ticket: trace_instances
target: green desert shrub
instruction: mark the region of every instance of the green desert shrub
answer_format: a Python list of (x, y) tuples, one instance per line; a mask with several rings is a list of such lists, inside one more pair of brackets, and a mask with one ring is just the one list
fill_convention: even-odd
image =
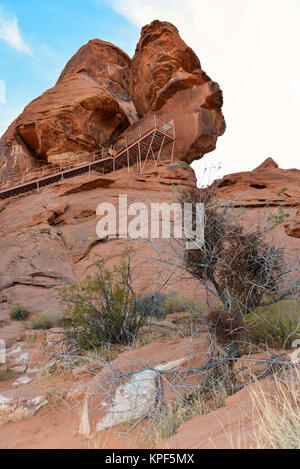
[(298, 300), (288, 299), (290, 300), (283, 300), (275, 304), (263, 307), (257, 307), (255, 311), (247, 315), (246, 314), (247, 337), (252, 343), (259, 344), (264, 344), (271, 347), (286, 348), (290, 348), (293, 341), (300, 338), (300, 301)]
[(56, 312), (46, 311), (40, 313), (36, 316), (32, 318), (31, 317), (30, 324), (31, 328), (35, 330), (48, 330), (60, 326), (62, 321), (62, 316), (58, 313)]
[(200, 306), (198, 301), (193, 297), (186, 295), (182, 295), (176, 294), (170, 296), (166, 299), (164, 303), (164, 307), (166, 311), (166, 314), (176, 313), (183, 312), (197, 312), (200, 310)]
[(131, 253), (126, 251), (123, 255), (120, 264), (111, 270), (106, 267), (104, 261), (99, 260), (94, 263), (95, 275), (87, 277), (81, 285), (72, 285), (60, 290), (60, 300), (65, 306), (65, 312), (63, 318), (63, 324), (67, 343), (74, 343), (82, 349), (95, 349), (107, 344), (131, 344), (139, 330), (144, 324), (150, 313), (149, 310), (150, 304), (145, 304), (143, 311), (139, 307), (139, 303), (132, 285), (131, 260)]
[(18, 304), (14, 305), (12, 305), (10, 306), (9, 311), (11, 319), (17, 320), (20, 321), (28, 319), (29, 315), (29, 314), (28, 310), (24, 307)]

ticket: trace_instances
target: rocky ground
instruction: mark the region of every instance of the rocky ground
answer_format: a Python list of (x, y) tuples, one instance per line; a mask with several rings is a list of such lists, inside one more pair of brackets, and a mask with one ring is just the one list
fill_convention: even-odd
[[(193, 320), (193, 334), (189, 329), (191, 325), (191, 318), (184, 317), (184, 312), (168, 315), (166, 320), (146, 325), (141, 334), (140, 343), (133, 347), (115, 348), (91, 361), (83, 361), (71, 365), (66, 359), (54, 368), (49, 368), (49, 363), (53, 365), (51, 358), (60, 330), (27, 332), (21, 341), (15, 343), (8, 351), (8, 361), (11, 375), (1, 383), (0, 400), (0, 448), (7, 448), (143, 448), (148, 447), (169, 448), (250, 448), (256, 445), (255, 437), (256, 425), (254, 415), (254, 404), (250, 397), (252, 391), (267, 392), (274, 384), (271, 376), (254, 385), (242, 386), (264, 372), (267, 365), (258, 361), (270, 358), (270, 352), (243, 356), (236, 368), (236, 381), (242, 385), (241, 391), (224, 400), (217, 409), (201, 416), (192, 418), (179, 427), (175, 435), (159, 442), (152, 437), (151, 428), (157, 429), (161, 424), (155, 413), (150, 411), (157, 392), (155, 373), (147, 370), (174, 370), (199, 369), (206, 364), (210, 351), (208, 337), (201, 327), (201, 322)], [(188, 395), (195, 384), (202, 382), (204, 376), (187, 374), (184, 380), (184, 386), (172, 377), (164, 381), (164, 402), (177, 402), (178, 394)], [(124, 387), (123, 373), (131, 375)], [(248, 363), (249, 356), (258, 362)], [(138, 375), (139, 381), (132, 384)], [(112, 395), (110, 401), (108, 388)], [(115, 412), (112, 419), (111, 409)], [(150, 417), (144, 418), (150, 412)]]
[[(7, 343), (8, 374), (0, 383), (0, 447), (56, 447), (85, 448), (144, 447), (150, 444), (144, 437), (147, 425), (142, 417), (149, 403), (143, 402), (139, 425), (127, 434), (131, 424), (122, 421), (117, 427), (106, 428), (105, 413), (108, 397), (101, 391), (91, 403), (90, 394), (101, 377), (107, 380), (107, 365), (101, 362), (92, 366), (79, 362), (73, 369), (63, 368), (51, 373), (47, 370), (58, 331), (32, 331), (26, 322), (11, 321), (8, 309), (10, 304), (20, 303), (29, 309), (33, 317), (39, 312), (47, 310), (57, 311), (60, 307), (56, 298), (56, 287), (75, 280), (82, 280), (88, 271), (90, 263), (86, 258), (87, 253), (98, 253), (112, 265), (120, 255), (126, 243), (122, 240), (97, 240), (94, 234), (97, 217), (95, 213), (99, 201), (116, 201), (117, 195), (126, 193), (131, 201), (170, 201), (174, 196), (173, 183), (194, 188), (195, 180), (192, 170), (179, 162), (171, 166), (165, 163), (155, 170), (148, 168), (141, 178), (132, 168), (130, 175), (125, 169), (105, 178), (96, 174), (82, 176), (44, 189), (38, 194), (31, 194), (2, 202), (1, 221), (2, 266), (1, 287), (1, 323), (0, 336)], [(205, 332), (195, 324), (192, 334), (182, 313), (146, 327), (136, 347), (124, 350), (105, 351), (103, 358), (110, 363), (109, 368), (133, 373), (145, 368), (162, 367), (181, 369), (204, 366), (209, 354), (209, 343)], [(219, 185), (220, 200), (234, 200), (238, 209), (245, 204), (247, 213), (247, 223), (255, 223), (265, 210), (276, 212), (280, 206), (290, 214), (288, 221), (276, 229), (277, 238), (291, 245), (292, 252), (299, 253), (299, 240), (297, 236), (297, 210), (299, 199), (296, 170), (281, 170), (268, 160), (261, 168), (249, 173), (226, 176)], [(251, 384), (225, 400), (226, 405), (205, 415), (189, 420), (178, 428), (176, 435), (156, 444), (160, 448), (255, 447), (255, 421), (253, 417), (253, 404), (249, 396), (252, 389)], [(138, 243), (136, 247), (140, 250), (135, 263), (141, 274), (141, 283), (154, 289), (154, 279), (159, 279), (156, 262), (152, 261), (150, 248)], [(168, 289), (195, 295), (197, 286), (190, 280), (174, 279)], [(78, 434), (82, 412), (87, 399), (89, 412), (89, 436)], [(262, 389), (268, 389), (272, 384), (272, 377), (263, 380)], [(285, 195), (277, 196), (283, 185), (288, 187), (289, 198)], [(260, 199), (268, 202), (269, 208), (259, 206), (258, 190)], [(241, 370), (240, 379), (250, 378)], [(267, 187), (261, 188), (251, 186), (260, 184)], [(162, 278), (167, 274), (163, 265)], [(171, 392), (168, 399), (175, 400)]]

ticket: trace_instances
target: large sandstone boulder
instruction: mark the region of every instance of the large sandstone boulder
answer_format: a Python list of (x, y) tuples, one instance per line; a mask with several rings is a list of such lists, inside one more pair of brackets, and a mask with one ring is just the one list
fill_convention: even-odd
[(136, 120), (136, 114), (134, 106), (129, 97), (129, 76), (131, 64), (130, 58), (122, 51), (112, 44), (97, 39), (91, 41), (80, 49), (67, 64), (55, 86), (29, 104), (24, 111), (11, 125), (0, 141), (0, 175), (10, 174), (11, 172), (28, 170), (44, 161), (54, 163), (62, 159), (69, 160), (78, 153), (97, 150), (102, 146), (111, 145), (127, 127)]
[(217, 137), (225, 131), (225, 122), (221, 112), (222, 102), (222, 93), (218, 85), (205, 74), (195, 53), (182, 41), (176, 28), (170, 23), (155, 21), (142, 29), (141, 37), (132, 61), (122, 50), (110, 43), (96, 39), (83, 46), (70, 60), (61, 74), (55, 86), (30, 103), (19, 117), (13, 122), (0, 140), (0, 178), (16, 172), (25, 172), (46, 162), (70, 161), (80, 153), (90, 152), (115, 143), (123, 132), (132, 124), (138, 122), (138, 118), (146, 118), (154, 112), (167, 121), (174, 119), (176, 132), (176, 157), (189, 163), (215, 148)]
[(221, 110), (223, 102), (222, 93), (218, 84), (212, 81), (202, 69), (198, 58), (191, 48), (186, 45), (179, 35), (177, 28), (170, 23), (166, 22), (155, 21), (142, 29), (141, 36), (132, 61), (131, 88), (131, 95), (139, 115), (143, 116), (154, 112), (166, 120), (174, 119), (176, 134), (176, 157), (190, 163), (194, 160), (201, 158), (204, 154), (215, 149), (218, 136), (222, 135), (225, 130), (225, 122)]

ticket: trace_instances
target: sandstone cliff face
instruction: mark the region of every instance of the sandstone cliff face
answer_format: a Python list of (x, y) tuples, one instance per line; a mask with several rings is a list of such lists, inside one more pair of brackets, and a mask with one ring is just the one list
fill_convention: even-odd
[[(300, 238), (299, 220), (300, 208), (300, 170), (296, 169), (280, 169), (277, 164), (272, 158), (268, 158), (259, 166), (252, 171), (237, 173), (225, 176), (220, 181), (215, 181), (214, 185), (217, 190), (218, 197), (226, 201), (231, 201), (235, 207), (245, 207), (247, 210), (247, 217), (250, 222), (257, 226), (259, 219), (266, 221), (267, 216), (278, 215), (278, 209), (283, 211), (287, 215), (286, 220), (281, 220), (283, 223), (281, 229), (285, 228), (286, 233), (289, 237), (296, 238)], [(294, 247), (299, 250), (299, 241), (295, 239)]]
[(29, 104), (22, 113), (11, 125), (0, 141), (0, 178), (13, 173), (27, 171), (42, 164), (60, 161), (71, 161), (73, 157), (80, 153), (93, 151), (116, 142), (121, 134), (132, 124), (154, 112), (159, 114), (166, 120), (174, 119), (177, 136), (176, 149), (176, 157), (189, 163), (215, 148), (217, 137), (225, 131), (225, 122), (221, 112), (222, 102), (222, 93), (218, 85), (205, 74), (196, 55), (181, 39), (176, 28), (169, 23), (155, 21), (143, 28), (133, 61), (121, 50), (112, 44), (96, 39), (83, 46), (70, 60), (61, 74), (55, 86)]
[[(97, 254), (106, 259), (110, 266), (116, 265), (121, 254), (129, 243), (129, 239), (118, 239), (100, 240), (96, 234), (97, 221), (101, 218), (96, 215), (97, 206), (103, 202), (110, 202), (115, 206), (118, 214), (118, 195), (128, 195), (128, 203), (141, 202), (148, 204), (152, 202), (172, 202), (174, 198), (174, 188), (181, 190), (185, 187), (192, 190), (196, 185), (196, 179), (193, 170), (185, 164), (162, 164), (155, 168), (150, 162), (142, 175), (137, 173), (136, 168), (131, 167), (129, 175), (126, 168), (106, 176), (94, 172), (90, 175), (78, 176), (45, 188), (39, 193), (34, 192), (0, 202), (0, 248), (1, 258), (0, 281), (0, 329), (2, 334), (1, 319), (8, 319), (8, 305), (18, 303), (25, 305), (32, 313), (47, 310), (59, 311), (56, 288), (67, 283), (83, 280), (90, 271), (92, 261), (85, 256)], [(135, 259), (135, 267), (144, 286), (153, 291), (161, 269), (163, 279), (167, 274), (165, 265), (159, 266), (150, 260), (153, 255), (152, 249), (141, 241), (131, 241), (132, 246), (138, 250)]]
[(0, 141), (0, 170), (3, 176), (14, 171), (28, 170), (42, 162), (48, 162), (52, 163), (62, 159), (71, 160), (74, 155), (87, 151), (92, 151), (113, 143), (118, 137), (136, 118), (135, 108), (129, 97), (129, 76), (131, 64), (130, 58), (122, 51), (110, 43), (99, 40), (93, 40), (81, 48), (69, 62), (62, 73), (56, 85), (27, 106), (24, 111), (11, 125), (6, 133)]
[(237, 173), (225, 176), (220, 180), (215, 182), (220, 197), (225, 199), (234, 201), (235, 205), (250, 207), (275, 206), (296, 206), (300, 204), (300, 192), (299, 188), (300, 180), (300, 170), (296, 169), (280, 169), (275, 161), (269, 158), (253, 171)]
[(191, 48), (187, 46), (180, 37), (177, 28), (167, 22), (154, 21), (142, 29), (141, 37), (132, 61), (131, 88), (131, 95), (139, 116), (154, 112), (162, 116), (166, 120), (174, 119), (176, 134), (176, 156), (189, 163), (200, 158), (206, 153), (215, 149), (218, 136), (222, 135), (225, 130), (225, 122), (221, 110), (223, 102), (222, 93), (218, 84), (212, 81), (201, 68), (200, 61)]

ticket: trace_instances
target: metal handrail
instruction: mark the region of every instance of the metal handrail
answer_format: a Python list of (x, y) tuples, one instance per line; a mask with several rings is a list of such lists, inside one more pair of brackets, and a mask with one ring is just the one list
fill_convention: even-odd
[(58, 164), (50, 164), (31, 170), (26, 173), (16, 173), (0, 179), (0, 191), (12, 188), (26, 183), (44, 179), (57, 174), (61, 174), (66, 171), (88, 165), (94, 162), (103, 160), (104, 159), (115, 159), (126, 150), (154, 130), (160, 130), (173, 139), (175, 138), (174, 127), (173, 122), (166, 123), (156, 115), (152, 115), (151, 117), (143, 122), (137, 127), (131, 131), (125, 134), (125, 136), (108, 149), (103, 147), (100, 149), (91, 153), (88, 152), (77, 155), (71, 163), (64, 164), (62, 159)]

